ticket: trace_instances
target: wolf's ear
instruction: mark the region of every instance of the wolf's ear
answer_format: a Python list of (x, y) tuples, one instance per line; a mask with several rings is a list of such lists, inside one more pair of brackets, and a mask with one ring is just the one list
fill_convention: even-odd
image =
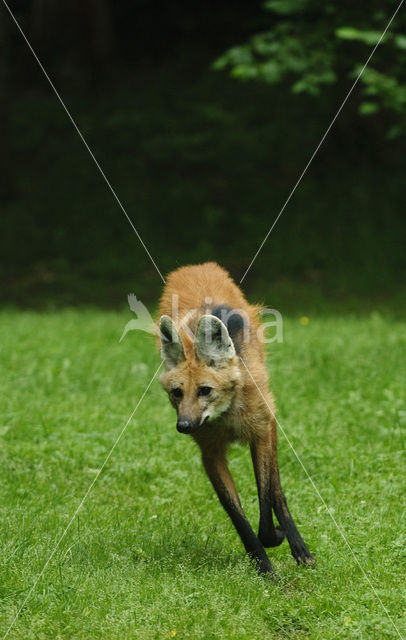
[(161, 342), (161, 356), (167, 369), (171, 369), (177, 366), (182, 361), (185, 359), (182, 343), (178, 333), (170, 317), (166, 315), (161, 316), (159, 326)]
[(210, 366), (224, 366), (228, 360), (235, 356), (235, 349), (227, 329), (223, 322), (215, 316), (211, 315), (203, 315), (200, 320), (198, 325), (194, 347), (197, 357)]

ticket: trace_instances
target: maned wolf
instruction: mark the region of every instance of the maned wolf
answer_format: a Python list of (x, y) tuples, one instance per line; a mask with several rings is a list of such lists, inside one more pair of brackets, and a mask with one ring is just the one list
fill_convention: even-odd
[[(242, 293), (225, 270), (214, 262), (179, 268), (168, 276), (160, 304), (160, 325), (161, 353), (166, 370), (159, 379), (177, 413), (177, 430), (182, 433), (191, 434), (201, 449), (203, 464), (221, 503), (231, 519), (249, 555), (254, 561), (260, 574), (270, 573), (273, 569), (263, 547), (279, 546), (286, 535), (293, 556), (298, 563), (311, 563), (313, 559), (291, 516), (281, 487), (277, 459), (277, 440), (273, 398), (268, 388), (268, 378), (264, 358), (263, 346), (258, 339), (259, 320), (258, 315), (260, 308), (248, 304)], [(226, 461), (226, 453), (229, 443), (238, 440), (250, 444), (257, 485), (260, 508), (259, 532), (256, 537), (243, 511), (235, 485)], [(274, 527), (273, 510), (281, 527)]]

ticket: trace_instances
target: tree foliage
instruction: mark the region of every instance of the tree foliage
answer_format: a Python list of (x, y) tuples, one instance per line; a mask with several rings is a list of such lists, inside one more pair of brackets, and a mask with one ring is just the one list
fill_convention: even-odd
[(361, 99), (358, 109), (359, 114), (365, 116), (387, 109), (394, 115), (389, 132), (392, 137), (406, 132), (406, 14), (402, 7), (380, 42), (382, 34), (399, 2), (390, 1), (383, 7), (382, 3), (371, 2), (368, 8), (348, 1), (341, 3), (318, 0), (266, 0), (263, 7), (269, 13), (270, 29), (254, 35), (247, 42), (231, 48), (215, 61), (214, 68), (218, 70), (228, 69), (233, 77), (243, 80), (255, 80), (271, 84), (286, 82), (294, 93), (306, 93), (317, 97), (327, 85), (333, 85), (347, 76), (353, 80), (359, 75), (373, 47), (380, 44), (360, 79)]

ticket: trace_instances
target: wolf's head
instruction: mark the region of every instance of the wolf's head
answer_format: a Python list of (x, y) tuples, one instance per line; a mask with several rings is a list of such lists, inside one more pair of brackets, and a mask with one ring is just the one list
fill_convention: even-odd
[(161, 354), (166, 369), (160, 378), (161, 384), (167, 392), (170, 400), (177, 412), (177, 430), (183, 433), (192, 433), (207, 421), (211, 421), (225, 413), (231, 405), (239, 383), (240, 372), (233, 342), (224, 323), (214, 315), (203, 315), (198, 322), (194, 342), (185, 335), (183, 340), (169, 316), (163, 315), (160, 320)]

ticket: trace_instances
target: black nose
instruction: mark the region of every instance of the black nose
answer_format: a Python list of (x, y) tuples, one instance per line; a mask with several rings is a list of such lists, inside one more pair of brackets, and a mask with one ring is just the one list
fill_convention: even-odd
[(192, 423), (190, 420), (180, 419), (177, 423), (177, 428), (178, 432), (183, 433), (190, 433), (192, 429)]

